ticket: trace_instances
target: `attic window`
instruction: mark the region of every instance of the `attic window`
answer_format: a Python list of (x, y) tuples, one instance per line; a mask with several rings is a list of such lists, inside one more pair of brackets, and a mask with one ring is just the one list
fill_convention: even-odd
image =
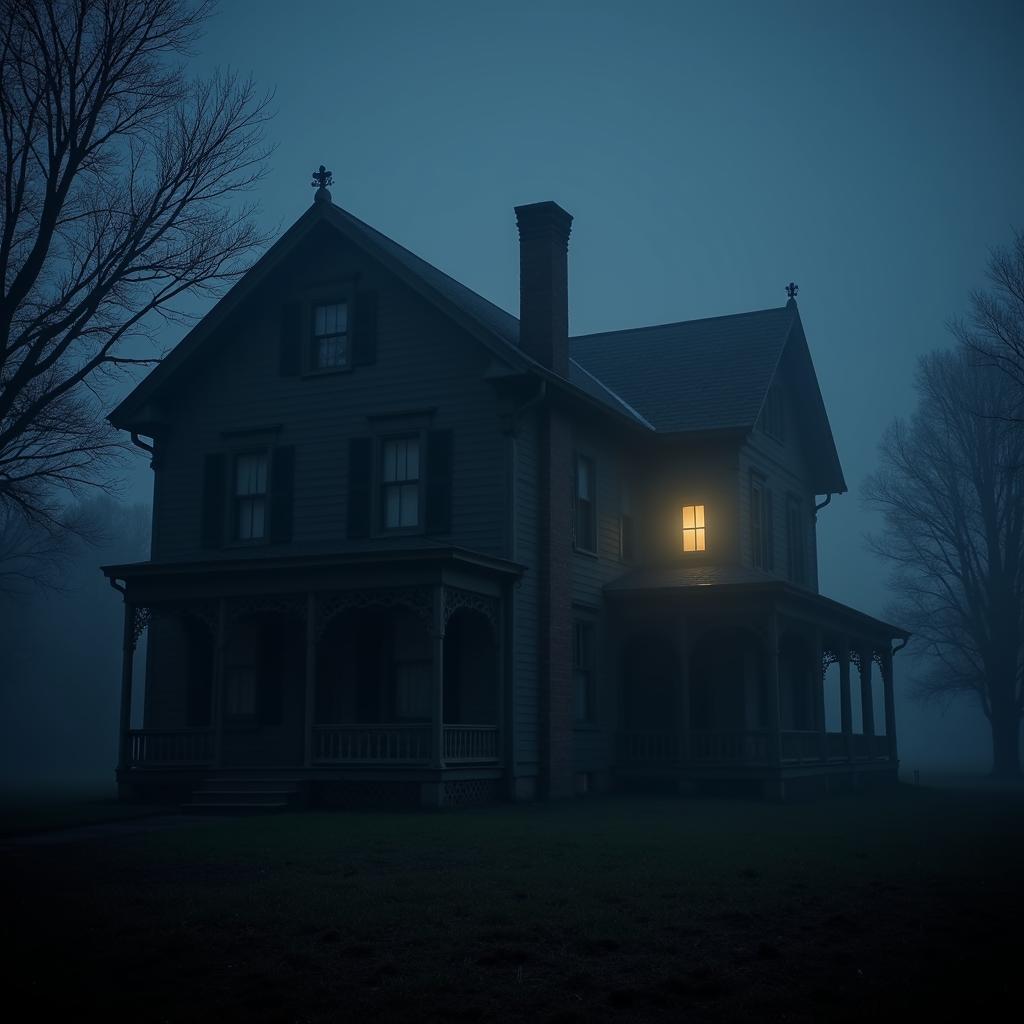
[(349, 364), (348, 321), (348, 306), (345, 302), (328, 304), (314, 305), (312, 312), (312, 334), (310, 356), (311, 367), (316, 370), (345, 369)]
[(705, 523), (705, 509), (703, 505), (696, 505), (682, 507), (682, 536), (684, 552), (701, 552), (706, 550)]

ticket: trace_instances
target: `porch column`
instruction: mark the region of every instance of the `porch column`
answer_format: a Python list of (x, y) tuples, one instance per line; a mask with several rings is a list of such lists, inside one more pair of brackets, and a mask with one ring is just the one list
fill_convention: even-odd
[(120, 705), (118, 771), (128, 769), (131, 760), (130, 741), (131, 709), (133, 682), (133, 668), (135, 645), (136, 606), (125, 599), (124, 611)]
[(314, 739), (313, 730), (315, 714), (316, 650), (316, 594), (309, 591), (306, 602), (305, 643), (305, 680), (304, 727), (304, 767), (311, 767), (313, 759), (313, 745)]
[(767, 638), (766, 667), (767, 711), (767, 724), (770, 762), (776, 766), (781, 764), (781, 717), (779, 667), (778, 621), (777, 613), (773, 612), (768, 619), (766, 634)]
[(843, 635), (838, 638), (838, 653), (840, 673), (841, 729), (844, 737), (847, 760), (853, 760), (852, 720), (851, 689), (850, 684), (850, 656), (849, 639)]
[(827, 732), (824, 693), (824, 646), (821, 628), (815, 628), (813, 635), (811, 677), (813, 689), (812, 694), (815, 721), (819, 734), (819, 756), (821, 761), (827, 761)]
[(444, 584), (434, 586), (432, 613), (431, 645), (432, 649), (432, 675), (433, 703), (431, 761), (433, 768), (444, 769), (444, 715), (443, 692), (444, 670), (443, 661), (445, 628), (444, 615)]
[(895, 714), (893, 665), (893, 656), (890, 648), (881, 653), (881, 672), (883, 684), (886, 733), (889, 760), (894, 766), (898, 760)]
[(862, 718), (862, 731), (865, 737), (864, 743), (866, 748), (866, 753), (869, 758), (873, 756), (874, 716), (872, 685), (872, 671), (873, 651), (871, 647), (865, 647), (860, 650), (859, 659), (859, 669), (861, 696)]
[(223, 695), (225, 676), (225, 653), (227, 629), (227, 604), (225, 598), (220, 598), (218, 602), (217, 623), (215, 642), (214, 673), (212, 691), (214, 740), (213, 747), (213, 764), (218, 767), (222, 765), (223, 731)]

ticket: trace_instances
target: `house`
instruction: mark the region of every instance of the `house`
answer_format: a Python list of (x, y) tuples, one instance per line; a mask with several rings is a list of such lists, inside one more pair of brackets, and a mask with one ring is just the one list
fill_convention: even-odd
[[(109, 417), (153, 457), (154, 491), (151, 560), (103, 568), (124, 599), (124, 664), (117, 778), (123, 794), (196, 791), (198, 803), (299, 790), (319, 802), (408, 802), (442, 806), (505, 798), (553, 797), (649, 782), (685, 789), (726, 784), (753, 786), (770, 796), (895, 779), (897, 762), (892, 657), (907, 633), (819, 594), (815, 524), (820, 509), (846, 488), (791, 285), (782, 308), (572, 338), (568, 337), (567, 252), (572, 217), (552, 201), (516, 207), (521, 257), (521, 317), (511, 316), (331, 202), (323, 167), (312, 206)], [(148, 628), (142, 729), (131, 729), (135, 647)], [(826, 731), (824, 669), (838, 662), (841, 731)], [(855, 716), (851, 663), (859, 669)]]

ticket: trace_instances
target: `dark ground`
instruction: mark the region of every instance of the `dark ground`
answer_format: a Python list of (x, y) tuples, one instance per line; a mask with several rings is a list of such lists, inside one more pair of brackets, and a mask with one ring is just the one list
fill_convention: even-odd
[(781, 806), (743, 801), (610, 797), (563, 804), (514, 806), (448, 813), (315, 813), (214, 821), (141, 831), (123, 825), (0, 840), (4, 1007), (19, 1007), (12, 1020), (91, 1019), (146, 1021), (535, 1020), (827, 1021), (1004, 1019), (1018, 1000), (1024, 902), (1024, 793), (1018, 790), (904, 787), (888, 792)]

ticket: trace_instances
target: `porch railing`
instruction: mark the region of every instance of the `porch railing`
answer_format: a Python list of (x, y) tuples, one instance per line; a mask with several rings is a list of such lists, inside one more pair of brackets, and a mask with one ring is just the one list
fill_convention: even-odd
[(619, 735), (619, 757), (624, 764), (639, 764), (655, 766), (676, 764), (678, 757), (678, 738), (674, 733), (651, 732), (626, 732)]
[(498, 730), (495, 725), (446, 725), (444, 729), (444, 758), (446, 763), (474, 763), (497, 762), (499, 757), (498, 744)]
[(845, 734), (841, 732), (828, 732), (826, 735), (826, 755), (829, 760), (847, 760), (848, 753)]
[(770, 755), (770, 739), (767, 731), (708, 731), (703, 730), (690, 732), (690, 749), (692, 761), (710, 763), (759, 763), (768, 762)]
[(189, 729), (185, 730), (131, 730), (128, 735), (128, 767), (178, 767), (210, 764), (213, 760), (213, 731), (208, 729)]
[(427, 723), (397, 724), (345, 724), (317, 725), (313, 727), (313, 762), (320, 764), (364, 762), (373, 763), (428, 763), (431, 756), (431, 726)]
[(879, 759), (889, 759), (889, 747), (888, 736), (884, 735), (874, 735), (872, 738), (872, 750), (874, 758)]

